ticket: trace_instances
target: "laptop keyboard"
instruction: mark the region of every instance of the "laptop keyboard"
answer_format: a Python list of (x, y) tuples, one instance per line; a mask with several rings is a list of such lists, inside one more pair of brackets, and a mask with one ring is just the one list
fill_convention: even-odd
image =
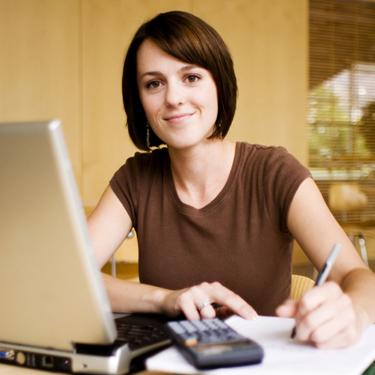
[(166, 318), (157, 315), (147, 314), (135, 314), (116, 318), (115, 321), (118, 333), (117, 341), (128, 343), (129, 347), (132, 351), (136, 350), (156, 344), (170, 341), (169, 335), (165, 326)]

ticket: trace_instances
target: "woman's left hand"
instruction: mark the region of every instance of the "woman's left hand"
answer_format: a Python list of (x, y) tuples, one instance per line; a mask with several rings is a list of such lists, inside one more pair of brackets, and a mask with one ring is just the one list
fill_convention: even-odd
[(295, 330), (295, 339), (306, 342), (310, 342), (318, 348), (337, 348), (349, 346), (358, 340), (363, 329), (359, 313), (355, 310), (351, 299), (348, 294), (344, 293), (340, 286), (336, 282), (329, 281), (320, 286), (316, 286), (304, 294), (299, 301), (287, 300), (277, 308), (276, 314), (283, 317), (295, 318), (296, 322)]

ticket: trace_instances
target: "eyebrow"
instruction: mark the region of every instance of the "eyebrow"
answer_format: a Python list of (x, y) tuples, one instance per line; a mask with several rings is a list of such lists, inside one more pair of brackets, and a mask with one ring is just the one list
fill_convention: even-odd
[[(163, 73), (159, 71), (148, 71), (150, 72), (146, 72), (140, 75), (139, 79), (141, 79), (145, 77), (146, 76), (154, 76), (163, 75)], [(180, 72), (188, 71), (192, 69), (198, 68), (202, 68), (200, 66), (192, 64), (187, 64), (189, 65), (185, 65), (178, 70)]]

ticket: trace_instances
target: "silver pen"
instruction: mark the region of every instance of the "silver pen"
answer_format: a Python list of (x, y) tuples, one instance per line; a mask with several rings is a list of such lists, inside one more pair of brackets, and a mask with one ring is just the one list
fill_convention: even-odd
[(336, 259), (342, 248), (342, 245), (338, 243), (334, 245), (323, 267), (319, 273), (318, 274), (315, 282), (315, 286), (319, 286), (323, 284), (326, 280), (329, 275), (330, 272)]
[[(315, 286), (319, 286), (323, 284), (326, 280), (327, 279), (335, 261), (342, 248), (342, 244), (338, 243), (333, 246), (323, 267), (321, 270), (318, 274), (315, 282)], [(296, 328), (294, 325), (294, 327), (291, 334), (291, 338), (294, 338), (296, 332)]]

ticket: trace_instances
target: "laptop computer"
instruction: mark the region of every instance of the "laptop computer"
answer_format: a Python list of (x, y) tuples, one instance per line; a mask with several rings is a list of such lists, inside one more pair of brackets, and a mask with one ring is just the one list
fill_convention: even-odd
[[(160, 316), (136, 314), (121, 317), (120, 321), (128, 327), (124, 337), (119, 337), (114, 318), (90, 243), (84, 213), (65, 144), (61, 123), (57, 120), (43, 122), (21, 123), (0, 123), (0, 293), (2, 301), (0, 312), (0, 362), (34, 368), (67, 372), (118, 374), (128, 372), (132, 359), (156, 348), (167, 345), (170, 341), (164, 329), (164, 319)], [(132, 337), (140, 331), (147, 342)]]

